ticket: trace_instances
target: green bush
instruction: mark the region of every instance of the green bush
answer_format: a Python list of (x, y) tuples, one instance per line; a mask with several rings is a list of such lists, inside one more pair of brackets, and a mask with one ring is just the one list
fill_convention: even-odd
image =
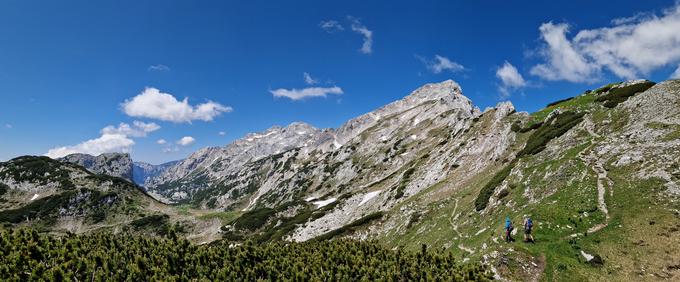
[(131, 226), (136, 227), (134, 228), (155, 227), (159, 227), (165, 224), (169, 221), (169, 216), (165, 214), (159, 214), (155, 215), (152, 215), (148, 216), (135, 220), (131, 222)]
[(243, 213), (240, 217), (235, 220), (233, 224), (234, 228), (252, 231), (256, 230), (262, 227), (266, 223), (268, 219), (274, 215), (276, 211), (270, 208), (259, 208)]
[(521, 128), (521, 123), (519, 121), (515, 121), (511, 126), (511, 131), (515, 132), (519, 132), (520, 131), (522, 127)]
[(4, 183), (0, 183), (0, 196), (1, 196), (6, 193), (9, 189), (9, 186), (5, 185)]
[(411, 167), (405, 171), (399, 184), (396, 191), (395, 198), (398, 199), (404, 196), (404, 191), (407, 185), (410, 181), (410, 178), (415, 171), (415, 168)]
[(613, 108), (615, 107), (637, 93), (645, 91), (655, 85), (655, 83), (650, 81), (644, 81), (646, 82), (631, 85), (612, 89), (606, 94), (597, 98), (596, 101), (605, 103), (602, 105), (608, 108)]
[(297, 243), (291, 242), (234, 245), (226, 240), (203, 245), (192, 245), (186, 240), (171, 236), (167, 238), (133, 236), (126, 234), (115, 235), (104, 232), (87, 235), (74, 235), (57, 238), (39, 233), (34, 230), (0, 230), (0, 280), (5, 281), (378, 281), (488, 281), (493, 279), (492, 273), (479, 263), (462, 265), (451, 253), (438, 249), (423, 248), (421, 252), (395, 251), (387, 249), (377, 243), (342, 240)]
[(583, 120), (584, 113), (577, 113), (572, 111), (568, 111), (556, 115), (552, 117), (542, 125), (535, 131), (532, 134), (529, 138), (524, 148), (518, 153), (518, 157), (525, 155), (535, 154), (543, 150), (549, 141), (562, 135)]
[(384, 216), (384, 212), (378, 211), (362, 217), (340, 228), (331, 231), (322, 235), (318, 236), (313, 239), (315, 241), (324, 241), (329, 240), (335, 237), (341, 236), (352, 232), (363, 226), (364, 226), (373, 221), (381, 218)]
[(0, 222), (19, 223), (26, 220), (33, 220), (38, 218), (49, 221), (54, 220), (58, 214), (60, 208), (67, 206), (68, 202), (76, 193), (72, 191), (68, 191), (63, 193), (46, 197), (32, 201), (28, 204), (16, 209), (0, 211)]
[(615, 83), (611, 83), (597, 89), (593, 91), (592, 92), (596, 93), (594, 94), (599, 94), (604, 93), (608, 91), (613, 87), (618, 85), (622, 82), (617, 82)]
[(567, 98), (555, 101), (548, 104), (547, 104), (546, 108), (548, 108), (559, 104), (565, 102), (569, 101), (575, 98), (576, 97), (571, 97)]
[(516, 159), (515, 159), (496, 173), (484, 187), (480, 191), (475, 201), (475, 207), (477, 211), (483, 210), (488, 204), (489, 200), (496, 188), (498, 186), (507, 178), (514, 167), (516, 163)]

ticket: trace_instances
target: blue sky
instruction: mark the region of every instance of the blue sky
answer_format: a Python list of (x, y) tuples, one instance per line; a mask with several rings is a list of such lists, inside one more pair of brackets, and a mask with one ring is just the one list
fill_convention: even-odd
[[(50, 152), (129, 150), (134, 159), (154, 163), (179, 159), (202, 147), (224, 145), (244, 134), (301, 120), (320, 128), (337, 127), (346, 120), (400, 98), (425, 83), (453, 79), (461, 85), (466, 96), (482, 109), (510, 99), (519, 111), (534, 111), (555, 100), (572, 96), (605, 83), (638, 77), (659, 81), (680, 74), (680, 10), (674, 1), (597, 1), (543, 1), (529, 4), (525, 1), (391, 1), (389, 5), (379, 1), (38, 1), (4, 0), (0, 5), (0, 161), (27, 154), (42, 155)], [(312, 78), (305, 82), (304, 72)]]

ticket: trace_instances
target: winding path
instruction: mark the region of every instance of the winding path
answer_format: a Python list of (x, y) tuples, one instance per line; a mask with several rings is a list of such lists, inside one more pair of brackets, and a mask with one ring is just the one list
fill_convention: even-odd
[(455, 199), (455, 204), (454, 209), (449, 220), (452, 227), (454, 231), (458, 234), (458, 238), (462, 238), (462, 234), (458, 231), (458, 226), (455, 222), (458, 218), (460, 214), (458, 214), (456, 213), (458, 206), (458, 199)]
[[(590, 146), (579, 153), (579, 157), (584, 163), (588, 164), (597, 175), (598, 204), (598, 208), (605, 216), (605, 221), (591, 227), (587, 231), (587, 233), (594, 233), (608, 226), (610, 217), (605, 199), (606, 190), (609, 189), (610, 195), (611, 197), (613, 194), (613, 181), (609, 178), (601, 160), (591, 152), (587, 155), (583, 153), (589, 151), (595, 146), (594, 141)], [(586, 119), (586, 123), (585, 127), (589, 134), (595, 138), (600, 138), (601, 136), (594, 132), (592, 121)], [(573, 237), (580, 235), (579, 232), (571, 235)]]

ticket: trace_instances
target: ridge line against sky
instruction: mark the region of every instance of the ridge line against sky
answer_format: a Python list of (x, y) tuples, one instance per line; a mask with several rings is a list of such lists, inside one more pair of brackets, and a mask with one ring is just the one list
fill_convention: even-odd
[[(224, 145), (246, 133), (301, 120), (319, 127), (338, 127), (340, 123), (400, 98), (425, 83), (453, 79), (463, 86), (464, 93), (480, 107), (491, 106), (500, 101), (511, 100), (519, 110), (538, 110), (549, 101), (574, 95), (614, 80), (645, 78), (660, 80), (680, 77), (680, 4), (653, 0), (643, 7), (633, 1), (624, 1), (610, 10), (613, 16), (593, 20), (587, 11), (555, 10), (549, 6), (533, 5), (552, 17), (541, 17), (541, 12), (527, 13), (527, 20), (506, 24), (511, 32), (475, 25), (473, 16), (484, 11), (474, 4), (427, 2), (411, 12), (406, 5), (396, 4), (393, 17), (375, 7), (343, 8), (336, 13), (311, 13), (300, 7), (278, 7), (300, 17), (285, 22), (277, 21), (281, 15), (253, 4), (225, 4), (214, 7), (165, 3), (157, 13), (150, 4), (133, 5), (143, 13), (152, 11), (157, 18), (138, 18), (131, 14), (116, 21), (121, 6), (110, 3), (97, 8), (82, 1), (77, 9), (49, 14), (50, 5), (32, 6), (28, 3), (0, 3), (0, 35), (10, 43), (0, 47), (0, 93), (5, 102), (0, 115), (0, 161), (26, 154), (44, 154), (54, 158), (77, 152), (96, 155), (109, 152), (128, 152), (137, 160), (158, 163), (181, 158), (200, 147)], [(445, 12), (471, 9), (463, 23), (447, 16)], [(490, 20), (516, 8), (499, 6), (497, 11), (486, 11)], [(42, 16), (38, 22), (26, 21), (28, 12)], [(41, 40), (48, 40), (54, 48), (43, 50)], [(497, 43), (505, 43), (508, 47), (499, 51)], [(92, 21), (90, 26), (79, 25), (80, 21)], [(416, 12), (425, 13), (428, 18), (420, 18)], [(255, 19), (271, 19), (256, 24)]]

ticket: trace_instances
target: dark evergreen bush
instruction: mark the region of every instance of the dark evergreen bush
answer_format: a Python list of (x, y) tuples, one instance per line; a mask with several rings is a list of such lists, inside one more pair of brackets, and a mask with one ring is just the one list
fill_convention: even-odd
[(491, 178), (489, 182), (480, 190), (479, 194), (475, 200), (475, 207), (477, 211), (483, 210), (488, 204), (489, 200), (493, 194), (497, 186), (499, 186), (509, 175), (511, 171), (514, 167), (516, 163), (516, 159), (515, 159), (504, 167)]
[(264, 225), (271, 216), (273, 216), (276, 211), (270, 208), (260, 208), (252, 210), (246, 212), (234, 221), (233, 226), (237, 229), (242, 229), (252, 231), (258, 229)]
[(548, 104), (547, 105), (546, 107), (549, 107), (554, 106), (561, 103), (568, 101), (569, 101), (575, 98), (576, 97), (570, 97), (568, 98), (567, 98), (555, 101)]
[(615, 107), (637, 93), (645, 91), (655, 85), (655, 83), (650, 81), (644, 81), (646, 82), (631, 85), (612, 89), (606, 94), (597, 98), (596, 101), (605, 103), (602, 105), (608, 108), (613, 108)]
[(574, 126), (582, 121), (584, 113), (577, 113), (572, 111), (568, 111), (556, 115), (552, 117), (537, 129), (529, 138), (523, 150), (518, 153), (518, 157), (525, 155), (535, 154), (543, 150), (549, 141), (562, 135)]
[(204, 245), (192, 245), (187, 240), (172, 236), (166, 238), (156, 237), (140, 237), (107, 233), (98, 233), (89, 235), (67, 236), (58, 238), (40, 234), (33, 230), (0, 230), (0, 280), (5, 281), (375, 281), (379, 280), (400, 281), (489, 281), (493, 278), (490, 272), (478, 263), (463, 265), (456, 261), (451, 253), (421, 247), (421, 252), (391, 251), (373, 242), (361, 242), (350, 240), (340, 240), (298, 243), (238, 244), (222, 241)]
[(313, 239), (316, 241), (322, 241), (329, 240), (335, 237), (344, 235), (348, 234), (365, 225), (373, 221), (381, 218), (384, 216), (384, 212), (378, 211), (362, 217), (340, 228), (331, 231), (322, 235), (318, 236)]

